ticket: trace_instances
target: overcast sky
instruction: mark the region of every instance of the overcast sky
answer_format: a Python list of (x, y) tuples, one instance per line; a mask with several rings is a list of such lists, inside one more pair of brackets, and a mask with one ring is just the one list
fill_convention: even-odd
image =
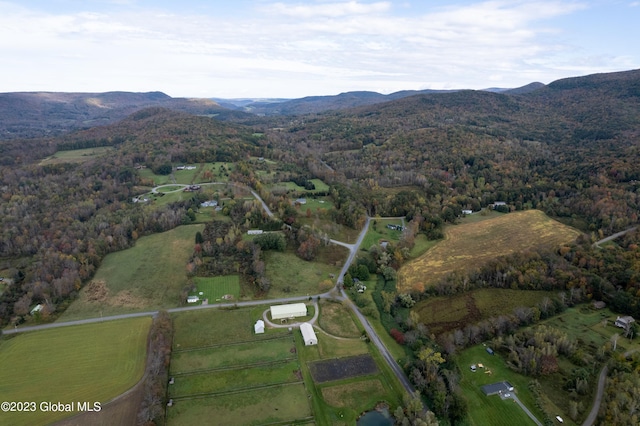
[(517, 87), (534, 81), (549, 82), (564, 77), (640, 68), (640, 0), (587, 1), (543, 0), (531, 1), (343, 0), (205, 0), (0, 0), (0, 92), (29, 91), (101, 92), (114, 90), (135, 91), (162, 91), (174, 97), (301, 97), (309, 95), (332, 95), (347, 91), (366, 90), (388, 93), (401, 90)]

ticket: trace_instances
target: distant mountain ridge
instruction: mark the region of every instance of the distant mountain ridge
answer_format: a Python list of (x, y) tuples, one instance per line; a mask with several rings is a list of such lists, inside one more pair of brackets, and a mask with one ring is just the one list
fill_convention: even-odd
[(173, 98), (161, 92), (151, 92), (141, 93), (116, 91), (100, 93), (27, 92), (0, 93), (0, 139), (32, 138), (46, 136), (53, 136), (70, 131), (108, 124), (122, 119), (140, 109), (157, 106), (198, 115), (213, 115), (221, 118), (240, 117), (245, 113), (224, 108), (210, 99)]

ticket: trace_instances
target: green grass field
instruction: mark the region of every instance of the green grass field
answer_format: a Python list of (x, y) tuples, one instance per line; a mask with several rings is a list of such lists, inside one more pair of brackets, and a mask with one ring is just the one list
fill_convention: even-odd
[(296, 383), (274, 387), (212, 397), (178, 401), (175, 405), (167, 410), (167, 426), (210, 424), (233, 425), (295, 424), (296, 420), (308, 419), (312, 416), (307, 393), (304, 385), (300, 383)]
[[(197, 295), (201, 300), (208, 299), (208, 304), (217, 303), (227, 303), (238, 300), (240, 296), (240, 280), (238, 275), (225, 275), (227, 276), (207, 277), (195, 277), (194, 279), (197, 289), (195, 292), (190, 293), (190, 295)], [(232, 298), (223, 299), (223, 296), (228, 296), (230, 294)]]
[(540, 247), (553, 248), (576, 239), (580, 232), (550, 218), (539, 210), (529, 210), (497, 216), (489, 220), (476, 221), (446, 228), (446, 238), (430, 249), (422, 256), (404, 265), (400, 270), (398, 276), (398, 291), (414, 290), (423, 291), (425, 287), (437, 283), (439, 279), (454, 271), (472, 270), (479, 267), (491, 259), (525, 250)]
[(180, 306), (180, 293), (187, 283), (185, 266), (193, 250), (196, 232), (204, 230), (202, 225), (181, 226), (169, 231), (140, 238), (133, 248), (110, 254), (105, 257), (92, 282), (83, 288), (78, 299), (69, 307), (61, 317), (61, 321), (90, 317), (95, 317), (137, 311)]
[(388, 225), (402, 225), (402, 221), (399, 219), (382, 219), (378, 218), (371, 221), (366, 235), (361, 245), (361, 249), (368, 250), (373, 245), (379, 244), (381, 240), (398, 242), (402, 234), (402, 231), (396, 230), (391, 230), (386, 227)]
[(463, 327), (497, 315), (499, 313), (510, 314), (516, 307), (533, 307), (547, 297), (552, 298), (556, 296), (556, 292), (486, 288), (475, 290), (461, 294), (444, 297), (432, 297), (419, 302), (411, 309), (418, 313), (422, 322), (426, 325), (431, 333), (439, 334), (451, 330)]
[[(137, 383), (143, 375), (146, 358), (146, 340), (151, 318), (137, 318), (30, 332), (0, 342), (0, 401), (35, 401), (39, 404), (44, 401), (68, 403), (80, 401), (98, 401), (103, 403), (117, 396)], [(44, 425), (68, 416), (70, 414), (38, 411), (31, 413), (0, 413), (0, 423), (7, 425)]]
[(113, 147), (96, 147), (92, 148), (62, 151), (58, 151), (51, 156), (46, 158), (40, 162), (40, 165), (68, 163), (75, 163), (87, 161), (106, 154), (113, 150)]
[(290, 251), (281, 252), (269, 251), (263, 253), (266, 267), (266, 275), (271, 281), (271, 288), (269, 292), (269, 298), (319, 294), (319, 285), (322, 281), (328, 279), (330, 274), (338, 275), (341, 265), (340, 260), (344, 261), (346, 254), (343, 258), (341, 253), (346, 253), (346, 249), (342, 247), (331, 246), (324, 249), (327, 253), (323, 256), (331, 256), (338, 253), (337, 258), (330, 264), (322, 262), (323, 255), (319, 255), (317, 260), (311, 262), (303, 260)]
[(171, 367), (171, 374), (175, 375), (204, 370), (237, 366), (245, 364), (272, 362), (295, 358), (295, 354), (291, 354), (291, 349), (294, 345), (289, 335), (283, 333), (281, 338), (262, 341), (258, 344), (254, 340), (244, 343), (221, 346), (184, 351), (177, 351), (172, 354)]
[[(513, 372), (506, 365), (503, 359), (498, 355), (489, 355), (483, 345), (476, 345), (460, 353), (456, 359), (456, 363), (461, 371), (460, 387), (468, 403), (468, 415), (467, 420), (470, 425), (478, 426), (493, 425), (499, 426), (528, 425), (536, 425), (512, 399), (503, 400), (497, 395), (485, 396), (480, 386), (507, 380), (514, 386), (516, 394), (523, 404), (542, 422), (543, 417), (535, 405), (535, 398), (528, 389), (528, 385), (531, 379)], [(475, 373), (470, 370), (470, 365), (479, 363), (484, 364), (484, 369), (478, 368)], [(485, 373), (491, 370), (491, 374)]]
[[(211, 309), (174, 314), (174, 349), (171, 362), (171, 373), (174, 377), (175, 383), (169, 386), (169, 395), (177, 400), (175, 405), (167, 409), (167, 425), (210, 424), (215, 413), (215, 424), (255, 425), (275, 422), (290, 424), (312, 416), (308, 398), (298, 372), (300, 367), (293, 337), (286, 328), (267, 329), (265, 334), (253, 334), (253, 325), (269, 306), (265, 305), (257, 307), (227, 310)], [(200, 395), (196, 400), (189, 396)]]
[(361, 336), (361, 331), (355, 323), (352, 316), (350, 309), (341, 302), (322, 299), (319, 304), (320, 309), (319, 326), (328, 333), (334, 336), (349, 338), (357, 338)]

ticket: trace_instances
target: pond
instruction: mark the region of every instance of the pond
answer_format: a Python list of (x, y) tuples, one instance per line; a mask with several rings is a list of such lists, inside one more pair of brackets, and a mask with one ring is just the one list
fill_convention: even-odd
[(356, 426), (394, 426), (394, 421), (391, 416), (388, 409), (385, 408), (381, 410), (374, 410), (367, 412), (357, 420)]

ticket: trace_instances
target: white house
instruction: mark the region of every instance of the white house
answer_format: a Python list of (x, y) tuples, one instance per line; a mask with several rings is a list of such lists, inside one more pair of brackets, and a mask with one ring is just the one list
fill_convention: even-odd
[(462, 214), (469, 215), (473, 213), (473, 210), (467, 209), (463, 209), (462, 212)]
[(264, 321), (260, 319), (258, 320), (257, 320), (255, 325), (254, 326), (254, 330), (255, 334), (262, 334), (265, 332), (265, 328)]
[(630, 316), (627, 316), (621, 317), (619, 315), (615, 321), (614, 325), (621, 328), (626, 329), (634, 322), (635, 322), (634, 318)]
[(303, 303), (294, 303), (296, 304), (276, 305), (270, 307), (271, 316), (273, 320), (282, 319), (288, 319), (298, 317), (307, 316), (307, 306)]
[(301, 324), (300, 329), (302, 336), (306, 346), (317, 345), (318, 343), (317, 337), (313, 328), (311, 324), (305, 322)]
[(187, 296), (187, 303), (195, 303), (199, 301), (200, 300), (198, 296), (197, 295)]
[(264, 231), (260, 229), (256, 229), (252, 230), (248, 230), (247, 233), (249, 235), (259, 235), (263, 233)]

